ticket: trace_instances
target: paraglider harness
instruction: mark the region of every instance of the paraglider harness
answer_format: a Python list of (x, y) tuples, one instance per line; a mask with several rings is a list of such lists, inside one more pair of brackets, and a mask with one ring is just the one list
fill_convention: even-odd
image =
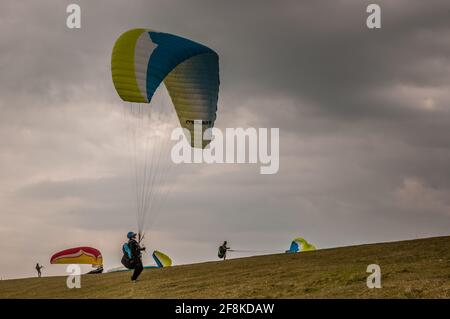
[(225, 245), (221, 245), (218, 250), (218, 256), (219, 258), (223, 258), (225, 255), (227, 251), (227, 247)]
[[(132, 241), (131, 239), (128, 243), (124, 243), (122, 247), (123, 256), (121, 260), (121, 262), (126, 268), (130, 269), (134, 269), (137, 262), (140, 260), (141, 256), (140, 251), (135, 252), (134, 256), (131, 246), (130, 248), (130, 244)], [(140, 245), (137, 243), (136, 241), (136, 245)]]

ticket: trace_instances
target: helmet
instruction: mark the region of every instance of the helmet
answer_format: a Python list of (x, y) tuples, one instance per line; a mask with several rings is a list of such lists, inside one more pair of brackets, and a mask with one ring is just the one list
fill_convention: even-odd
[(129, 233), (128, 231), (127, 237), (128, 239), (132, 239), (132, 238), (136, 237), (137, 234), (131, 231)]

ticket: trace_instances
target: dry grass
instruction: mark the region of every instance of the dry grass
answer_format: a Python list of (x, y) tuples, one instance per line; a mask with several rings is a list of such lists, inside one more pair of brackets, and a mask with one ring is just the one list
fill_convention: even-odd
[[(0, 298), (7, 298), (450, 298), (450, 236), (425, 239), (328, 249), (298, 254), (284, 254), (228, 260), (224, 262), (215, 262), (178, 266), (165, 269), (145, 270), (137, 284), (130, 283), (130, 273), (117, 273), (82, 276), (82, 289), (67, 289), (65, 282), (67, 277), (57, 277), (10, 280), (0, 281)], [(373, 263), (379, 264), (382, 272), (382, 289), (367, 289), (366, 284), (366, 266)]]

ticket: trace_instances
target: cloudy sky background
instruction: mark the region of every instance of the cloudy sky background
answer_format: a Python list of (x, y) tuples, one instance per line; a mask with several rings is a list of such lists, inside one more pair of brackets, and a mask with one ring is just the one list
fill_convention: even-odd
[(0, 10), (0, 248), (0, 278), (34, 276), (34, 266), (37, 261), (46, 266), (45, 275), (64, 274), (64, 266), (48, 266), (50, 255), (62, 248), (84, 245), (95, 246), (103, 252), (106, 268), (120, 265), (120, 248), (126, 233), (136, 225), (133, 197), (129, 185), (128, 153), (124, 147), (122, 104), (113, 87), (110, 75), (110, 54), (115, 39), (128, 28), (144, 27), (185, 36), (214, 48), (220, 56), (221, 83), (217, 127), (280, 127), (280, 169), (277, 175), (259, 175), (259, 165), (187, 165), (179, 168), (169, 200), (155, 221), (146, 246), (168, 253), (177, 264), (216, 260), (217, 245), (226, 238), (233, 248), (280, 251), (287, 249), (292, 238), (302, 235), (321, 248), (450, 234), (450, 4), (446, 1), (376, 1), (382, 7), (382, 30), (370, 30), (365, 26), (367, 1), (346, 0), (334, 1), (135, 1), (74, 1), (82, 6), (81, 30), (70, 30), (65, 26), (67, 1), (29, 1), (1, 1)]

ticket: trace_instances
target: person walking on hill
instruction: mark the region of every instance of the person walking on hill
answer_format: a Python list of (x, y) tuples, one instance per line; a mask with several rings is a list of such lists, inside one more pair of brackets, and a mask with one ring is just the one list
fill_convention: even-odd
[(42, 274), (41, 272), (41, 268), (42, 269), (45, 267), (38, 264), (40, 263), (37, 263), (35, 267), (36, 270), (38, 274), (38, 278), (40, 278)]
[(223, 241), (225, 242), (219, 247), (218, 252), (218, 257), (224, 260), (226, 259), (226, 254), (229, 249), (230, 251), (230, 247), (227, 247), (227, 241)]

